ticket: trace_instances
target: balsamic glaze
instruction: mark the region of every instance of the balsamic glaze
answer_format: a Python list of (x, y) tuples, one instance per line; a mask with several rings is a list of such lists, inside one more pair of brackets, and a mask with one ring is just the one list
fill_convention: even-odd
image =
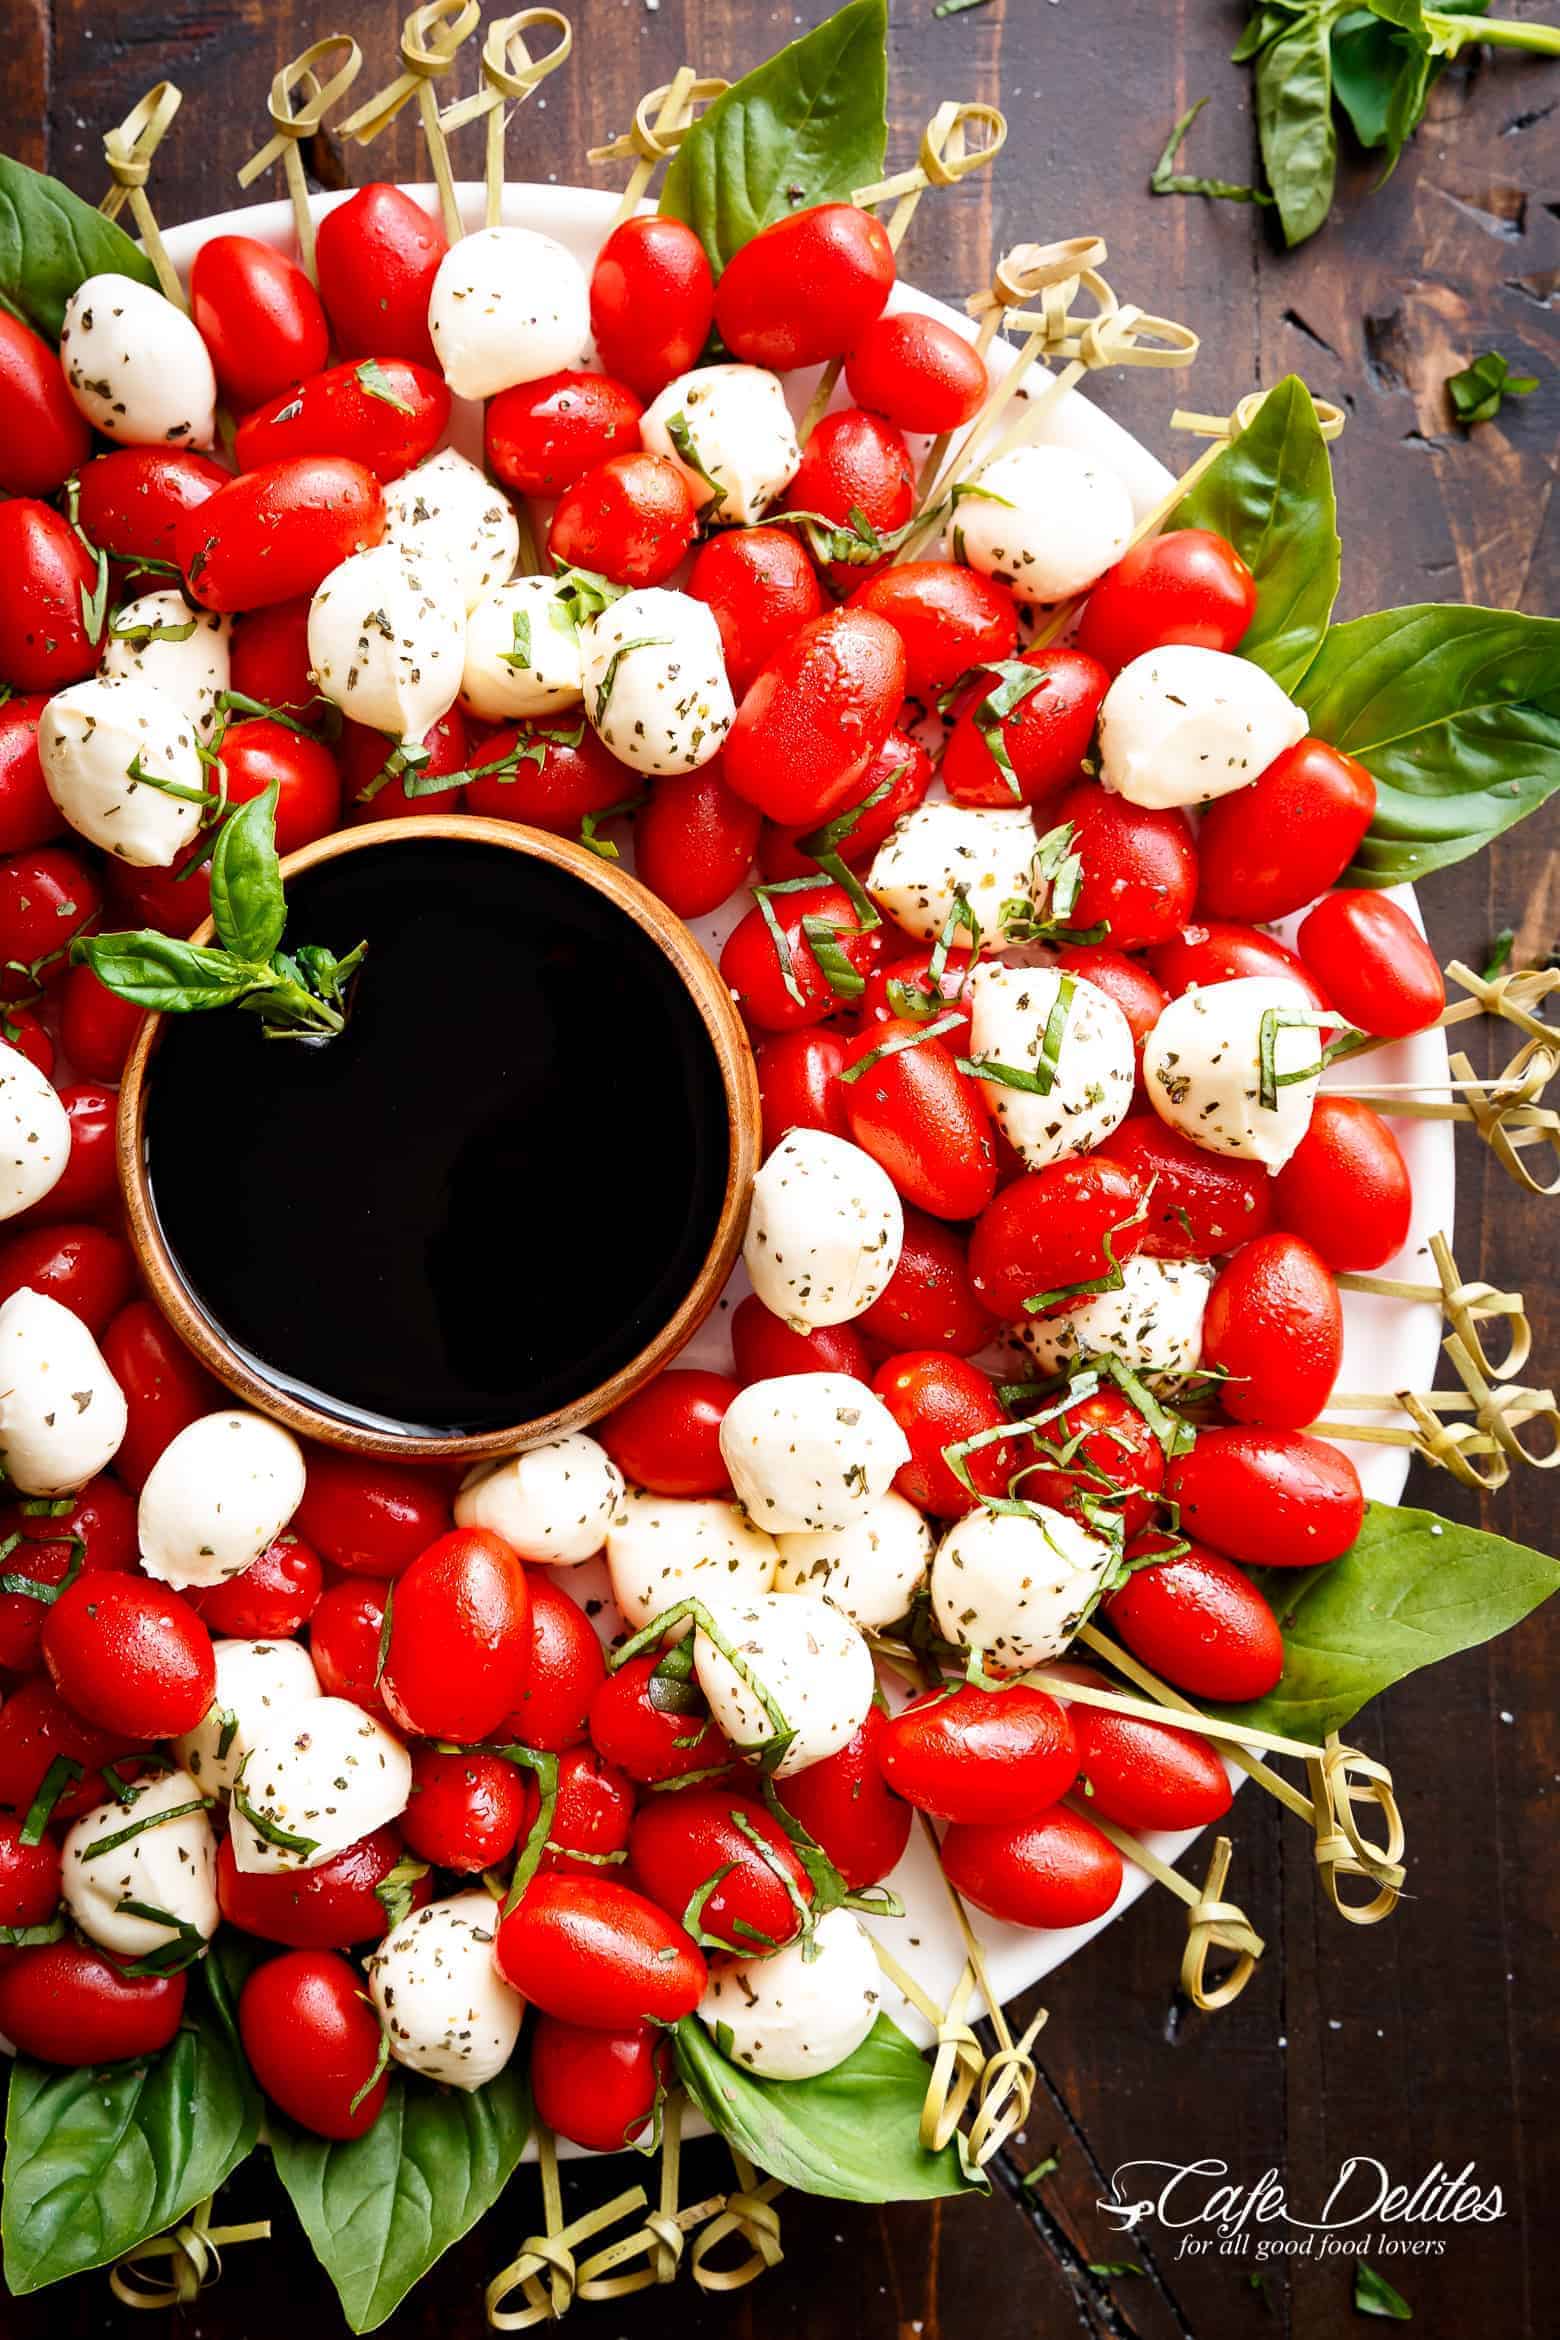
[(342, 1418), (424, 1434), (475, 1433), (538, 1416), (581, 1396), (631, 1359), (673, 1315), (709, 1253), (730, 1159), (724, 1091), (712, 1043), (672, 964), (625, 913), (569, 872), (476, 840), (412, 839), (362, 849), (288, 882), (290, 939), (369, 948), (345, 1033), (322, 1045), (266, 1037), (257, 1020), (231, 1010), (165, 1018), (148, 1077), (147, 1155), (153, 1204), (180, 1274), (209, 1319), (272, 1380)]

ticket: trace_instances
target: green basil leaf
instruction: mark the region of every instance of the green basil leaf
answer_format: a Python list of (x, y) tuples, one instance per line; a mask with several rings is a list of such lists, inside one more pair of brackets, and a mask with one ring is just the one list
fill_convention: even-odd
[(1372, 1698), (1406, 1676), (1508, 1631), (1560, 1588), (1560, 1561), (1501, 1537), (1437, 1518), (1428, 1511), (1371, 1503), (1356, 1544), (1335, 1562), (1313, 1570), (1267, 1570), (1257, 1578), (1279, 1618), (1285, 1649), (1284, 1672), (1277, 1686), (1262, 1699), (1224, 1711), (1237, 1720), (1314, 1742), (1344, 1725)]
[(1259, 0), (1231, 56), (1231, 61), (1236, 63), (1249, 62), (1264, 48), (1289, 28), (1295, 17), (1306, 12), (1311, 0)]
[(1266, 178), (1276, 200), (1287, 245), (1298, 245), (1325, 223), (1332, 198), (1336, 167), (1336, 142), (1331, 109), (1329, 16), (1321, 11), (1301, 17), (1258, 53), (1255, 72), (1259, 139)]
[(1402, 2321), (1412, 2320), (1412, 2310), (1401, 2294), (1382, 2276), (1364, 2260), (1360, 2258), (1354, 2265), (1353, 2300), (1355, 2311), (1360, 2314)]
[(717, 273), (760, 229), (797, 210), (824, 203), (849, 201), (854, 190), (882, 178), (886, 145), (886, 0), (850, 0), (848, 5), (734, 84), (693, 125), (671, 159), (659, 208), (695, 228)]
[(1472, 855), (1545, 802), (1560, 786), (1560, 620), (1449, 604), (1415, 604), (1333, 625), (1296, 695), (1317, 734), (1365, 764), (1377, 781), (1378, 803), (1371, 827), (1343, 883), (1374, 886), (1410, 881)]
[(916, 2045), (882, 2014), (865, 2041), (846, 2062), (810, 2081), (775, 2082), (757, 2077), (723, 2055), (697, 2018), (688, 2016), (675, 2027), (676, 2053), (681, 2080), (713, 2126), (759, 2168), (801, 2191), (841, 2199), (879, 2202), (929, 2199), (987, 2188), (985, 2179), (968, 2167), (958, 2143), (935, 2155), (921, 2148), (917, 2129), (930, 2071)]
[(68, 299), (89, 276), (117, 272), (156, 289), (157, 279), (149, 260), (123, 230), (54, 179), (0, 153), (0, 305), (53, 341), (58, 340)]
[(275, 817), (280, 785), (274, 780), (265, 791), (228, 814), (221, 827), (211, 860), (210, 881), (212, 916), (221, 942), (240, 959), (254, 965), (265, 965), (280, 945), (287, 917), (275, 838)]
[(1198, 527), (1226, 537), (1250, 568), (1259, 589), (1256, 612), (1239, 650), (1292, 694), (1315, 659), (1325, 637), (1340, 578), (1340, 547), (1331, 461), (1307, 388), (1298, 377), (1288, 376), (1268, 395), (1249, 426), (1225, 449), (1172, 514), (1166, 528)]
[(392, 2068), (384, 2109), (372, 2129), (355, 2141), (340, 2144), (306, 2134), (273, 2113), (269, 2123), (276, 2171), (356, 2334), (381, 2325), (416, 2282), (496, 2201), (519, 2162), (532, 2126), (530, 2097), (520, 2070), (513, 2063), (478, 2091), (437, 2090)]
[(108, 989), (144, 1009), (175, 1012), (226, 1006), (242, 998), (251, 987), (252, 975), (230, 953), (147, 930), (84, 937), (71, 947), (74, 961), (88, 963)]

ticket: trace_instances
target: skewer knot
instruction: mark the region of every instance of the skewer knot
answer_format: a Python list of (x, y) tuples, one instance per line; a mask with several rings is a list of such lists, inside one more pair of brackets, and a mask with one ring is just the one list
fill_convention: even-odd
[[(1265, 1948), (1240, 1906), (1222, 1897), (1232, 1857), (1231, 1839), (1217, 1837), (1201, 1892), (1188, 1908), (1188, 1936), (1180, 1971), (1181, 1988), (1201, 2012), (1217, 2011), (1233, 2002), (1243, 1990)], [(1216, 1985), (1209, 1985), (1206, 1975), (1208, 1957), (1215, 1948), (1235, 1952), (1235, 1963)]]
[[(1406, 1836), (1389, 1769), (1359, 1751), (1343, 1745), (1336, 1732), (1328, 1733), (1322, 1755), (1307, 1764), (1314, 1802), (1314, 1855), (1327, 1894), (1340, 1915), (1355, 1925), (1371, 1925), (1390, 1915), (1397, 1906), (1406, 1873), (1402, 1865)], [(1386, 1843), (1375, 1844), (1363, 1836), (1355, 1813), (1356, 1806), (1375, 1806), (1386, 1823)], [(1364, 1877), (1378, 1888), (1370, 1901), (1359, 1903), (1346, 1899), (1339, 1888), (1345, 1877)]]
[(166, 79), (149, 90), (121, 123), (103, 134), (104, 155), (114, 183), (99, 205), (106, 217), (117, 217), (131, 191), (146, 188), (154, 155), (182, 104), (182, 91)]
[(458, 49), (480, 22), (480, 0), (430, 0), (406, 18), (399, 45), (402, 72), (382, 91), (355, 111), (341, 126), (343, 134), (364, 145), (372, 141), (418, 93), (421, 85), (441, 77), (452, 68)]

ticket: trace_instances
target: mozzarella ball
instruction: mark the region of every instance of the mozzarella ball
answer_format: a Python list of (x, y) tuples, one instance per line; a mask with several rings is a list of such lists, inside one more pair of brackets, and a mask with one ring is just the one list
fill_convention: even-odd
[(62, 1176), (70, 1155), (70, 1120), (52, 1084), (32, 1059), (0, 1040), (0, 1221), (13, 1217), (50, 1192)]
[(248, 1569), (287, 1524), (302, 1498), (306, 1476), (302, 1450), (290, 1433), (258, 1414), (234, 1408), (203, 1416), (180, 1431), (159, 1456), (140, 1491), (138, 1532), (145, 1573), (177, 1587), (213, 1585)]
[(736, 715), (719, 630), (709, 607), (685, 594), (660, 586), (625, 593), (581, 630), (582, 682), (587, 717), (593, 729), (617, 760), (648, 774), (685, 772), (709, 762), (720, 749)]
[(400, 1739), (349, 1699), (322, 1696), (270, 1715), (257, 1725), (252, 1745), (239, 1766), (232, 1788), (230, 1833), (237, 1869), (248, 1874), (275, 1874), (317, 1868), (401, 1814), (411, 1797), (411, 1760)]
[(1112, 1546), (1067, 1513), (1036, 1505), (1034, 1515), (1000, 1514), (978, 1507), (949, 1528), (938, 1547), (931, 1570), (931, 1608), (940, 1633), (956, 1645), (981, 1651), (988, 1672), (1017, 1672), (1059, 1655), (1067, 1647), (1115, 1563)]
[(384, 542), (399, 548), (410, 560), (430, 556), (443, 562), (459, 580), (463, 605), (469, 611), (485, 595), (510, 580), (520, 551), (519, 520), (507, 495), (489, 479), (480, 466), (447, 447), (384, 487), (386, 523)]
[(567, 604), (560, 599), (556, 579), (534, 576), (516, 579), (489, 592), (477, 602), (467, 619), (461, 697), (466, 710), (486, 720), (508, 721), (577, 705), (582, 693), (583, 660), (579, 635)]
[[(926, 942), (937, 942), (958, 899), (966, 900), (987, 940), (1001, 936), (1007, 903), (1029, 908), (1037, 836), (1028, 808), (980, 810), (939, 802), (918, 807), (900, 818), (876, 852), (866, 880), (867, 891), (883, 912), (906, 934)], [(961, 931), (955, 938), (960, 947), (968, 947), (969, 935)]]
[(550, 1565), (572, 1565), (588, 1560), (601, 1550), (624, 1489), (623, 1476), (602, 1447), (587, 1435), (572, 1433), (535, 1445), (494, 1465), (479, 1465), (467, 1474), (455, 1501), (455, 1518), (460, 1526), (487, 1529), (507, 1543), (523, 1560)]
[[(1262, 1101), (1262, 1038), (1265, 1017), (1312, 1013), (1312, 1003), (1295, 983), (1282, 977), (1244, 977), (1193, 989), (1168, 1003), (1156, 1022), (1144, 1047), (1143, 1070), (1148, 1099), (1161, 1119), (1206, 1151), (1259, 1161), (1275, 1173), (1297, 1150), (1309, 1127), (1320, 1075), (1275, 1083), (1269, 1104)], [(1271, 1025), (1273, 1073), (1291, 1076), (1319, 1066), (1322, 1035), (1315, 1023), (1275, 1023)]]
[(23, 1286), (0, 1305), (0, 1466), (14, 1491), (26, 1496), (56, 1496), (75, 1491), (109, 1463), (123, 1441), (127, 1420), (125, 1397), (86, 1325), (74, 1313), (48, 1295)]
[(88, 276), (66, 303), (58, 350), (70, 393), (89, 423), (112, 439), (128, 445), (208, 449), (214, 444), (217, 385), (207, 347), (192, 320), (156, 289), (117, 273)]
[(723, 364), (699, 368), (677, 377), (661, 391), (640, 419), (643, 447), (678, 462), (699, 505), (712, 504), (721, 524), (756, 522), (787, 488), (800, 466), (801, 453), (782, 384), (776, 374), (755, 365)]
[(870, 1307), (888, 1285), (898, 1264), (905, 1230), (901, 1200), (883, 1168), (863, 1150), (828, 1133), (800, 1127), (788, 1133), (755, 1177), (742, 1256), (751, 1282), (762, 1303), (801, 1331), (846, 1322)]
[[(706, 1600), (714, 1629), (778, 1712), (790, 1738), (772, 1771), (775, 1777), (787, 1777), (825, 1759), (847, 1743), (865, 1719), (872, 1702), (875, 1680), (871, 1651), (856, 1625), (827, 1599), (816, 1593), (762, 1594), (745, 1599), (712, 1591)], [(716, 1724), (738, 1751), (760, 1752), (776, 1738), (779, 1727), (765, 1704), (702, 1623), (694, 1631), (694, 1671)]]
[(1131, 498), (1122, 480), (1094, 458), (1054, 445), (1027, 445), (1000, 457), (980, 473), (975, 491), (959, 500), (953, 527), (956, 555), (977, 571), (1009, 585), (1017, 600), (1030, 606), (1060, 602), (1085, 590), (1122, 557), (1135, 526)]
[(246, 1755), (272, 1719), (322, 1695), (310, 1654), (304, 1643), (219, 1639), (214, 1642), (216, 1686), (212, 1708), (197, 1729), (174, 1741), (177, 1756), (204, 1795), (213, 1799), (229, 1791)]
[(470, 2091), (480, 2088), (507, 2066), (518, 2039), (525, 2002), (500, 1974), (493, 1954), (500, 1907), (485, 1890), (473, 1889), (411, 1911), (384, 1939), (366, 1962), (370, 1994), (386, 2030), (390, 2054), (398, 2063), (432, 2080)]
[(1194, 1373), (1200, 1361), (1203, 1315), (1214, 1272), (1206, 1262), (1168, 1260), (1137, 1254), (1121, 1264), (1122, 1288), (1091, 1296), (1062, 1315), (1031, 1318), (1017, 1328), (1024, 1345), (1046, 1373), (1064, 1370), (1079, 1359), (1100, 1355), (1114, 1356), (1140, 1373)]
[(322, 694), (350, 718), (415, 748), (450, 707), (459, 693), (464, 661), (463, 603), (458, 580), (444, 561), (420, 554), (410, 557), (396, 547), (382, 544), (347, 558), (328, 574), (313, 596), (308, 621), (308, 650), (312, 674)]
[(429, 330), (445, 379), (456, 396), (475, 400), (578, 364), (590, 339), (588, 283), (582, 270), (564, 246), (546, 235), (520, 227), (498, 226), (468, 234), (452, 246), (438, 266), (429, 300)]
[(202, 805), (155, 785), (163, 781), (198, 795), (209, 787), (197, 748), (198, 725), (180, 702), (145, 678), (96, 676), (57, 693), (43, 710), (38, 729), (39, 754), (48, 795), (68, 823), (82, 835), (133, 867), (167, 867), (191, 841), (201, 819)]
[(1140, 807), (1162, 808), (1201, 805), (1250, 785), (1275, 758), (1306, 735), (1307, 718), (1263, 669), (1244, 658), (1205, 648), (1173, 644), (1136, 657), (1116, 676), (1103, 702), (1098, 725), (1103, 785)]
[[(717, 1594), (741, 1597), (768, 1593), (774, 1581), (778, 1553), (772, 1536), (753, 1524), (737, 1504), (719, 1499), (679, 1499), (629, 1489), (616, 1510), (606, 1538), (606, 1555), (614, 1600), (628, 1626), (638, 1630), (685, 1598), (713, 1599)], [(683, 1638), (686, 1625), (674, 1637)]]
[(216, 1842), (197, 1783), (182, 1769), (148, 1775), (127, 1788), (125, 1802), (113, 1797), (78, 1817), (62, 1844), (61, 1891), (71, 1918), (90, 1940), (115, 1955), (138, 1959), (180, 1943), (192, 1949), (217, 1933), (219, 1914), (215, 1885)]
[(190, 607), (180, 591), (171, 589), (144, 594), (120, 610), (108, 630), (100, 672), (105, 678), (137, 680), (153, 685), (181, 708), (203, 739), (209, 737), (218, 717), (217, 698), (230, 687), (230, 617)]
[(843, 1529), (777, 1535), (779, 1560), (774, 1589), (781, 1593), (823, 1594), (863, 1629), (880, 1629), (904, 1616), (929, 1567), (933, 1548), (932, 1530), (919, 1510), (902, 1496), (890, 1490)]
[(818, 1921), (811, 1935), (771, 1955), (745, 1960), (720, 1960), (714, 1964), (697, 2015), (734, 2061), (762, 2077), (777, 2080), (806, 2080), (833, 2069), (854, 2053), (871, 2032), (880, 2007), (883, 1980), (868, 1935), (852, 1911), (836, 1907)]
[(895, 1473), (910, 1457), (909, 1442), (892, 1415), (871, 1389), (851, 1376), (834, 1373), (803, 1373), (757, 1381), (740, 1392), (721, 1419), (719, 1448), (737, 1495), (752, 1518), (771, 1533), (838, 1532), (864, 1517), (891, 1486)]
[(1067, 985), (1066, 1015), (1055, 1043), (1053, 1080), (1045, 1095), (1007, 1084), (996, 1075), (982, 1079), (986, 1102), (1010, 1142), (1032, 1170), (1098, 1148), (1125, 1119), (1132, 1103), (1136, 1068), (1132, 1032), (1120, 1007), (1087, 979), (1054, 968), (987, 965), (976, 968), (967, 991), (972, 1004), (970, 1061), (993, 1063), (1031, 1075), (1046, 1061), (1045, 1039)]

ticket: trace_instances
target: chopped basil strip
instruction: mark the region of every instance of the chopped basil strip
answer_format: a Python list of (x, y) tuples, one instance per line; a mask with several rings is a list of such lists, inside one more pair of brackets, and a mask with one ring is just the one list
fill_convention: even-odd
[(665, 429), (682, 463), (698, 477), (711, 492), (702, 516), (713, 517), (727, 500), (728, 491), (714, 477), (701, 458), (685, 415), (681, 410), (666, 418)]
[(366, 394), (406, 415), (415, 415), (416, 409), (395, 390), (378, 361), (371, 358), (363, 361), (356, 367), (356, 379)]
[(205, 1799), (199, 1797), (135, 1821), (111, 1834), (97, 1839), (84, 1847), (80, 1856), (83, 1861), (101, 1857), (146, 1833), (179, 1818), (207, 1811)]
[(83, 1766), (74, 1759), (62, 1754), (52, 1759), (24, 1820), (21, 1832), (21, 1842), (32, 1847), (41, 1843), (56, 1807), (68, 1788), (83, 1777)]
[(962, 1026), (964, 1019), (958, 1012), (940, 1016), (936, 1022), (923, 1025), (913, 1032), (893, 1035), (865, 1055), (853, 1065), (842, 1070), (838, 1077), (845, 1085), (854, 1083), (884, 1059), (900, 1054), (942, 1034)]
[(621, 662), (632, 652), (649, 647), (671, 647), (673, 643), (670, 637), (646, 637), (634, 639), (619, 645), (614, 651), (598, 687), (593, 719), (595, 727), (599, 729), (607, 711)]

